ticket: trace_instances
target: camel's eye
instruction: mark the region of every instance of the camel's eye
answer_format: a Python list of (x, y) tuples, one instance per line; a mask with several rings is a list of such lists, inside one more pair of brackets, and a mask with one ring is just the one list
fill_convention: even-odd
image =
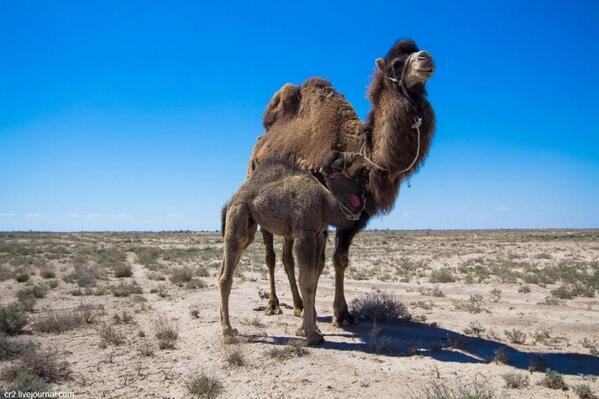
[(402, 60), (398, 58), (394, 60), (391, 65), (392, 71), (396, 73), (400, 73), (403, 67), (403, 60)]

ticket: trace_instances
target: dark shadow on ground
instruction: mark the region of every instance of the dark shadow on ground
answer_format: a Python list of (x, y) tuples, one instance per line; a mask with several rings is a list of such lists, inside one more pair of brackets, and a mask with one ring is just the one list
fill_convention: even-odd
[[(371, 322), (359, 322), (331, 334), (324, 333), (326, 342), (320, 347), (327, 349), (373, 353), (375, 345), (382, 343), (382, 351), (379, 355), (390, 356), (408, 356), (412, 355), (427, 356), (443, 362), (478, 363), (488, 363), (497, 358), (503, 358), (510, 366), (520, 369), (527, 370), (532, 366), (535, 371), (543, 371), (548, 368), (566, 375), (581, 374), (599, 376), (599, 357), (587, 354), (573, 353), (565, 353), (529, 352), (518, 349), (503, 343), (487, 339), (468, 336), (446, 329), (422, 323), (404, 321), (391, 324), (377, 323), (378, 334), (373, 335), (373, 326)], [(293, 338), (275, 336), (265, 337), (248, 336), (250, 341), (282, 345), (287, 345)], [(354, 342), (334, 342), (334, 336), (353, 338)], [(319, 322), (330, 322), (331, 317), (318, 317)]]

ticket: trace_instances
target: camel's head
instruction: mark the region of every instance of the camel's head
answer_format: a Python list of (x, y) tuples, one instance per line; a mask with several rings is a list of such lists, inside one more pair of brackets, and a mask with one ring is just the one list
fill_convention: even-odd
[(393, 46), (384, 59), (380, 58), (376, 60), (377, 68), (392, 80), (403, 83), (406, 88), (410, 89), (417, 86), (423, 86), (432, 75), (435, 67), (431, 54), (426, 51), (420, 51), (414, 41), (407, 39), (398, 42)]

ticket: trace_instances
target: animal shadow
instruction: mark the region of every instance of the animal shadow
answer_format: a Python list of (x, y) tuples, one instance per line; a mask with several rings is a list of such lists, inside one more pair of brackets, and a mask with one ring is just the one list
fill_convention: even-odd
[[(581, 374), (599, 376), (599, 357), (587, 354), (565, 352), (553, 353), (520, 350), (504, 343), (488, 339), (464, 335), (441, 327), (410, 321), (404, 321), (393, 323), (376, 323), (360, 321), (337, 331), (323, 331), (326, 342), (320, 347), (327, 350), (358, 351), (378, 354), (382, 356), (400, 356), (405, 357), (414, 355), (425, 356), (444, 362), (475, 363), (485, 364), (494, 361), (499, 361), (515, 368), (527, 370), (542, 371), (548, 368), (562, 374), (571, 375)], [(279, 345), (287, 345), (294, 338), (270, 336), (253, 341)], [(318, 317), (321, 323), (331, 319), (328, 317)], [(339, 341), (338, 337), (346, 339)], [(347, 342), (348, 337), (353, 342)]]

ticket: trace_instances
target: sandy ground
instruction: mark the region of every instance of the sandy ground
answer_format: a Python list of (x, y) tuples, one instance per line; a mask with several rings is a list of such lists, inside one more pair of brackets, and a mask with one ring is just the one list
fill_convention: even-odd
[[(529, 365), (542, 359), (542, 366), (560, 372), (569, 385), (586, 384), (599, 395), (599, 357), (591, 354), (592, 343), (599, 343), (599, 299), (582, 295), (545, 304), (552, 291), (563, 284), (565, 276), (549, 283), (527, 283), (519, 276), (505, 276), (505, 270), (528, 265), (562, 267), (572, 263), (586, 267), (590, 275), (599, 269), (599, 233), (595, 231), (475, 231), (471, 232), (365, 232), (358, 237), (350, 255), (353, 262), (345, 285), (348, 302), (376, 289), (396, 295), (412, 314), (414, 320), (389, 324), (377, 323), (376, 340), (386, 336), (392, 348), (379, 354), (373, 347), (373, 322), (362, 321), (342, 329), (330, 325), (334, 287), (330, 253), (317, 295), (318, 322), (327, 342), (319, 348), (307, 348), (304, 355), (282, 360), (271, 357), (272, 348), (284, 348), (296, 339), (293, 333), (300, 320), (284, 305), (282, 315), (268, 316), (254, 309), (266, 303), (258, 294), (268, 289), (260, 242), (254, 243), (242, 261), (231, 295), (232, 325), (239, 330), (242, 340), (232, 348), (243, 353), (244, 366), (231, 366), (226, 362), (218, 318), (218, 295), (214, 282), (222, 247), (221, 237), (212, 233), (4, 235), (0, 238), (4, 247), (15, 245), (35, 247), (44, 261), (56, 267), (58, 285), (36, 303), (32, 321), (60, 309), (73, 309), (81, 303), (103, 305), (104, 311), (97, 323), (61, 333), (38, 333), (28, 325), (19, 339), (31, 339), (46, 348), (57, 349), (73, 370), (72, 379), (54, 384), (53, 391), (74, 392), (76, 398), (191, 398), (185, 383), (201, 373), (217, 378), (223, 385), (222, 397), (277, 398), (425, 398), (421, 391), (435, 382), (453, 387), (479, 383), (489, 387), (500, 398), (577, 398), (573, 390), (554, 390), (538, 385), (545, 373), (529, 371)], [(134, 275), (118, 279), (112, 276), (100, 279), (95, 287), (115, 285), (119, 281), (136, 281), (144, 293), (121, 298), (110, 295), (72, 295), (77, 286), (60, 279), (72, 270), (71, 259), (80, 248), (121, 247)], [(138, 247), (198, 249), (194, 256), (159, 258), (151, 268), (167, 280), (153, 280), (147, 265), (140, 263)], [(209, 286), (198, 289), (179, 287), (169, 280), (169, 269), (183, 265), (206, 268), (209, 275), (201, 278)], [(173, 350), (159, 350), (154, 334), (156, 321), (161, 315), (174, 320), (179, 334)], [(18, 290), (34, 283), (45, 284), (34, 263), (28, 270), (33, 275), (27, 283), (17, 283), (13, 277), (0, 282), (0, 303), (14, 302)], [(103, 322), (126, 335), (125, 345), (101, 345), (99, 331)], [(481, 282), (468, 277), (465, 267), (480, 264), (492, 270), (493, 262), (503, 262), (502, 272), (492, 273)], [(286, 305), (292, 304), (288, 283), (278, 257), (277, 280), (279, 299)], [(529, 377), (530, 386), (520, 389), (505, 389), (503, 375), (512, 371)], [(450, 271), (455, 282), (431, 282), (431, 272), (441, 269)], [(526, 334), (524, 344), (512, 344), (506, 332), (515, 329)], [(66, 248), (64, 257), (43, 256), (43, 250), (59, 246)], [(113, 314), (125, 311), (134, 319), (128, 323), (115, 324)], [(153, 356), (142, 356), (138, 348), (145, 342), (153, 347)], [(473, 325), (481, 327), (480, 337), (464, 331)], [(432, 296), (425, 290), (439, 287), (443, 297)], [(8, 256), (0, 259), (7, 271), (13, 266)], [(510, 364), (491, 361), (502, 353)], [(477, 309), (467, 308), (473, 294)], [(534, 339), (544, 330), (547, 340)], [(0, 368), (6, 368), (14, 361), (0, 362)], [(197, 319), (191, 309), (199, 310)]]

